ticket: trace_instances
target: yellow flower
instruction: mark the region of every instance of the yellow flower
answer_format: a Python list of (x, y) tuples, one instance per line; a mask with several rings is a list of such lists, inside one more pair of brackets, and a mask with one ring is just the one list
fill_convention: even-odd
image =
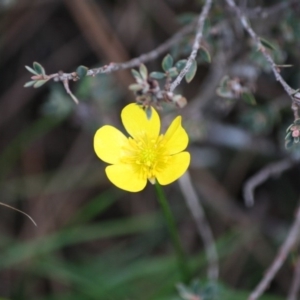
[(152, 114), (150, 119), (147, 118), (146, 114), (142, 108), (136, 104), (129, 104), (122, 110), (121, 117), (123, 125), (130, 136), (127, 138), (124, 134), (114, 127), (107, 125), (100, 128), (96, 133), (94, 139), (94, 148), (98, 157), (111, 165), (107, 166), (105, 170), (109, 180), (119, 188), (132, 192), (138, 192), (145, 188), (148, 179), (153, 185), (156, 179), (162, 185), (166, 185), (171, 183), (181, 177), (188, 168), (190, 161), (190, 154), (187, 152), (182, 152), (188, 146), (188, 135), (181, 125), (181, 116), (176, 117), (164, 135), (160, 135), (160, 121), (159, 116), (155, 109), (151, 108)]

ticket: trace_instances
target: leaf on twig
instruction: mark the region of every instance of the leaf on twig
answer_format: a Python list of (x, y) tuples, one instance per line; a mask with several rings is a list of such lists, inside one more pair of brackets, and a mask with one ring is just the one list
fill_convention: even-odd
[(24, 86), (25, 88), (33, 86), (36, 82), (37, 81), (30, 81), (24, 84)]
[(173, 63), (174, 61), (172, 56), (169, 54), (167, 54), (164, 58), (162, 62), (162, 67), (164, 71), (168, 71), (171, 67), (172, 69)]
[(45, 71), (42, 65), (37, 62), (34, 62), (33, 64), (34, 70), (35, 70), (37, 74), (45, 76)]
[(35, 83), (33, 85), (34, 88), (38, 88), (45, 84), (48, 80), (37, 80), (39, 81), (35, 81)]
[(201, 46), (199, 50), (200, 57), (206, 62), (209, 63), (211, 63), (211, 57), (208, 51), (205, 47)]
[(150, 75), (151, 78), (157, 79), (159, 80), (164, 78), (165, 77), (166, 77), (165, 73), (159, 72), (151, 72)]
[(26, 69), (30, 72), (35, 75), (39, 75), (38, 74), (35, 70), (28, 66), (25, 66)]
[(143, 80), (147, 80), (148, 76), (148, 72), (147, 67), (143, 64), (141, 64), (139, 68), (140, 73)]
[(175, 66), (180, 73), (184, 68), (187, 62), (187, 61), (186, 59), (182, 59), (182, 60), (177, 61), (175, 65)]
[(80, 65), (82, 66), (79, 66), (76, 70), (76, 72), (78, 76), (80, 79), (84, 78), (87, 74), (88, 68), (84, 66)]
[(291, 64), (280, 64), (278, 65), (277, 63), (276, 67), (280, 68), (284, 68), (293, 67), (293, 65)]
[(260, 41), (262, 45), (271, 50), (277, 50), (275, 46), (271, 43), (265, 39), (264, 38), (260, 38)]
[(223, 76), (220, 82), (220, 87), (224, 87), (223, 88), (227, 87), (228, 83), (230, 79), (228, 75), (224, 75), (226, 76)]
[(136, 91), (142, 90), (144, 88), (139, 84), (132, 84), (130, 85), (129, 86), (129, 90)]
[(235, 98), (234, 94), (229, 90), (225, 87), (218, 87), (216, 91), (217, 95), (223, 98), (227, 98), (228, 99)]
[(248, 92), (243, 92), (241, 95), (242, 99), (247, 103), (251, 105), (256, 105), (256, 100), (252, 93)]
[(197, 69), (197, 63), (193, 58), (192, 63), (189, 70), (185, 76), (185, 79), (187, 83), (190, 83), (194, 77), (196, 73)]
[(137, 79), (138, 81), (138, 79), (142, 79), (142, 78), (139, 72), (134, 69), (131, 69), (131, 74), (132, 72), (133, 78), (134, 76), (136, 80)]
[(178, 75), (178, 72), (176, 67), (173, 67), (169, 69), (168, 72), (168, 73), (170, 77), (174, 77)]
[(152, 110), (151, 106), (147, 106), (145, 109), (145, 112), (148, 120), (150, 120), (152, 116)]

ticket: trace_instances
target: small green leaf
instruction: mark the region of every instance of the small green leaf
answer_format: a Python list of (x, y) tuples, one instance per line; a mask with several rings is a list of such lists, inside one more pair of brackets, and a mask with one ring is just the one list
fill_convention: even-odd
[(80, 65), (82, 66), (79, 66), (76, 70), (76, 72), (78, 76), (80, 79), (84, 78), (87, 74), (88, 68), (84, 66)]
[(194, 77), (196, 73), (197, 69), (197, 62), (194, 60), (192, 60), (192, 63), (189, 70), (185, 76), (185, 79), (187, 83), (190, 83)]
[(33, 86), (34, 88), (38, 88), (45, 84), (48, 80), (38, 80), (38, 82), (37, 80)]
[(136, 91), (142, 90), (143, 87), (141, 85), (137, 84), (132, 84), (128, 86), (129, 90)]
[(36, 82), (37, 81), (30, 81), (24, 84), (24, 86), (25, 88), (33, 86)]
[(182, 59), (182, 60), (177, 61), (175, 65), (175, 66), (180, 73), (184, 68), (187, 62), (187, 61), (186, 59)]
[(148, 72), (147, 67), (143, 64), (141, 64), (139, 70), (143, 80), (147, 80), (148, 76)]
[(37, 74), (45, 76), (45, 71), (42, 65), (37, 62), (34, 62), (33, 65), (34, 69), (37, 73)]
[(290, 130), (285, 137), (285, 140), (289, 140), (293, 138), (292, 136), (292, 132)]
[(25, 66), (26, 69), (30, 72), (35, 75), (39, 75), (38, 74), (35, 70), (28, 66)]
[(211, 63), (211, 57), (208, 51), (205, 47), (201, 46), (199, 50), (200, 56), (205, 62), (210, 63)]
[(216, 91), (217, 95), (223, 98), (230, 98), (230, 99), (235, 97), (231, 91), (223, 87), (218, 87)]
[(167, 76), (163, 73), (161, 72), (151, 72), (150, 75), (151, 78), (157, 79), (159, 80), (164, 78), (165, 77)]
[(145, 112), (148, 120), (150, 120), (152, 116), (152, 110), (151, 106), (147, 106), (145, 109)]
[(278, 65), (277, 63), (276, 67), (281, 68), (286, 68), (293, 67), (293, 65), (291, 64), (280, 64)]
[(276, 50), (276, 47), (271, 43), (265, 39), (264, 38), (260, 38), (260, 40), (261, 44), (267, 48), (272, 50)]
[(131, 74), (132, 72), (133, 77), (135, 77), (135, 79), (142, 79), (142, 78), (139, 72), (134, 69), (131, 69)]
[(256, 105), (256, 101), (252, 93), (248, 92), (243, 92), (241, 95), (242, 99), (247, 103), (251, 105)]
[(229, 80), (229, 76), (225, 75), (221, 80), (220, 83), (220, 87), (224, 88), (228, 86), (227, 85)]
[(178, 72), (176, 67), (172, 67), (172, 68), (168, 70), (168, 73), (170, 77), (174, 77), (178, 75)]
[(164, 71), (168, 71), (171, 67), (172, 69), (173, 63), (173, 57), (169, 54), (167, 54), (164, 58), (162, 62), (162, 67)]

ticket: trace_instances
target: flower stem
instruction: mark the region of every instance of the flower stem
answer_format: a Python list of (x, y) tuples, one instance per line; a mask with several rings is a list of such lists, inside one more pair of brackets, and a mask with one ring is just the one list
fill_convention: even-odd
[(189, 282), (190, 276), (184, 253), (176, 226), (175, 221), (167, 200), (163, 190), (159, 183), (157, 181), (155, 184), (158, 201), (163, 211), (164, 216), (167, 224), (168, 229), (177, 257), (178, 266), (181, 276), (182, 281), (185, 283)]

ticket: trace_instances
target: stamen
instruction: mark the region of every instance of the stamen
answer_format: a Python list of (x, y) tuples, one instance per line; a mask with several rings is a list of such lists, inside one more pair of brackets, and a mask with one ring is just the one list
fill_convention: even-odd
[(166, 166), (168, 158), (165, 154), (165, 149), (163, 139), (163, 135), (160, 135), (157, 139), (151, 138), (144, 136), (137, 139), (128, 138), (128, 144), (123, 148), (124, 154), (122, 161), (125, 163), (133, 164), (137, 169), (138, 173), (144, 178), (147, 178), (153, 185), (155, 182), (156, 174), (162, 170)]

